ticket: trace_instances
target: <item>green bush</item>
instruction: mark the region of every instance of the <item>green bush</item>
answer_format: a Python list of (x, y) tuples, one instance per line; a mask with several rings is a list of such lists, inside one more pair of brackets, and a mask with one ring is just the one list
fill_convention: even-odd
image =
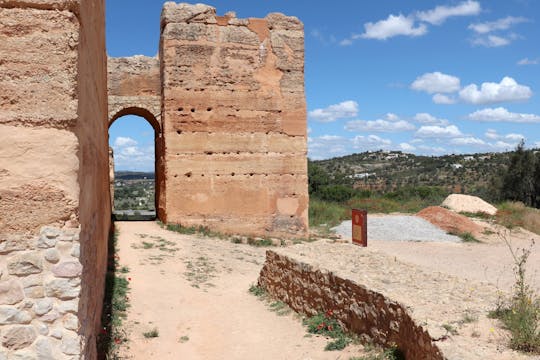
[(343, 205), (337, 203), (320, 200), (321, 199), (311, 198), (310, 202), (309, 211), (309, 220), (311, 226), (316, 226), (320, 225), (325, 224), (330, 227), (335, 226), (339, 224), (344, 220), (350, 219), (350, 210)]

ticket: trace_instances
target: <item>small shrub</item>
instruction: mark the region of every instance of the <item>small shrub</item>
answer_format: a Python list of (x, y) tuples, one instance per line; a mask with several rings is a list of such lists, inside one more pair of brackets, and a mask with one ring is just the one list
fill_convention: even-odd
[(510, 332), (510, 345), (513, 349), (526, 352), (536, 353), (540, 353), (540, 299), (526, 282), (526, 268), (528, 260), (535, 242), (531, 240), (531, 244), (528, 248), (518, 249), (514, 249), (507, 238), (504, 234), (499, 234), (509, 249), (514, 262), (514, 268), (515, 280), (512, 297), (507, 301), (505, 306), (503, 302), (499, 301), (494, 311), (490, 312), (490, 316), (499, 318)]
[(461, 232), (453, 230), (454, 231), (449, 231), (448, 234), (460, 237), (461, 238), (463, 242), (472, 243), (478, 243), (482, 242), (475, 238), (473, 234), (469, 232)]
[(143, 336), (146, 338), (155, 338), (159, 337), (159, 332), (157, 328), (155, 328), (146, 332), (143, 332)]
[(353, 341), (346, 335), (338, 321), (333, 316), (333, 312), (330, 310), (325, 313), (320, 313), (310, 318), (304, 319), (304, 325), (307, 327), (307, 331), (311, 334), (317, 334), (329, 337), (335, 339), (326, 345), (325, 350), (331, 351), (332, 350), (340, 350), (344, 348)]
[(261, 287), (257, 285), (251, 285), (249, 289), (249, 292), (254, 295), (258, 297), (261, 297), (265, 295), (266, 293), (266, 291)]

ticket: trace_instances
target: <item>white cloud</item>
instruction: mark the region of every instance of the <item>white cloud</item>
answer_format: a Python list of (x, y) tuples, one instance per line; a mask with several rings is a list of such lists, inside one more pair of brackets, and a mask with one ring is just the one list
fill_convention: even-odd
[(496, 140), (500, 138), (500, 136), (495, 129), (488, 129), (484, 135), (485, 135), (485, 137), (491, 140)]
[(460, 79), (457, 77), (449, 75), (439, 72), (435, 72), (431, 73), (426, 73), (416, 78), (416, 79), (411, 85), (411, 89), (419, 91), (424, 91), (428, 93), (450, 93), (458, 91), (460, 88)]
[(392, 140), (382, 138), (376, 135), (362, 136), (358, 135), (352, 140), (354, 145), (354, 149), (362, 149), (363, 151), (372, 150), (386, 149), (392, 144)]
[(438, 93), (436, 93), (433, 97), (432, 99), (435, 104), (444, 104), (446, 105), (455, 104), (457, 101), (454, 97)]
[(421, 126), (415, 134), (416, 137), (427, 138), (450, 138), (459, 137), (463, 135), (457, 126), (453, 125), (447, 126)]
[(347, 46), (352, 44), (354, 40), (361, 38), (383, 40), (397, 36), (403, 36), (416, 37), (425, 35), (428, 31), (428, 27), (426, 23), (433, 25), (440, 25), (445, 22), (448, 18), (456, 16), (469, 16), (478, 14), (481, 10), (480, 3), (476, 1), (466, 0), (455, 6), (438, 6), (430, 10), (414, 12), (406, 16), (402, 14), (395, 15), (391, 13), (386, 19), (375, 22), (369, 22), (364, 24), (364, 32), (361, 34), (354, 34), (349, 38), (341, 41), (340, 45)]
[(505, 37), (494, 35), (489, 35), (485, 37), (477, 37), (471, 40), (471, 43), (476, 46), (493, 47), (499, 47), (509, 45), (511, 42), (515, 37)]
[(118, 137), (115, 139), (114, 146), (116, 147), (133, 146), (137, 145), (137, 141), (129, 137)]
[(423, 153), (428, 155), (439, 154), (443, 154), (447, 152), (445, 148), (434, 146), (436, 147), (425, 145), (420, 145), (422, 146), (418, 146), (418, 149), (422, 151)]
[(339, 119), (345, 118), (349, 118), (357, 116), (358, 112), (358, 103), (352, 100), (348, 100), (337, 104), (331, 105), (326, 108), (322, 109), (317, 109), (310, 111), (308, 115), (310, 120), (326, 123), (335, 121)]
[(415, 130), (415, 126), (409, 122), (405, 120), (400, 119), (396, 114), (388, 113), (383, 119), (371, 120), (367, 121), (363, 120), (355, 120), (347, 122), (344, 128), (349, 131), (383, 132), (398, 132)]
[(132, 139), (128, 138), (132, 141), (117, 141), (113, 144), (114, 154), (115, 169), (120, 170), (154, 171), (155, 165), (154, 145), (142, 146), (136, 146), (137, 142)]
[(511, 133), (504, 136), (505, 139), (513, 141), (518, 142), (526, 138), (521, 134)]
[(365, 32), (359, 37), (370, 39), (384, 40), (399, 35), (410, 36), (414, 37), (423, 35), (427, 33), (427, 27), (423, 23), (415, 27), (415, 19), (409, 16), (405, 16), (401, 14), (397, 15), (390, 14), (388, 18), (374, 23), (370, 22), (364, 24)]
[(487, 144), (482, 140), (478, 138), (470, 136), (465, 136), (467, 137), (460, 137), (451, 139), (450, 142), (451, 144), (461, 146), (483, 146)]
[(325, 159), (332, 157), (341, 156), (355, 152), (361, 152), (371, 150), (386, 150), (391, 148), (392, 141), (375, 135), (361, 136), (357, 136), (353, 138), (349, 138), (333, 135), (324, 135), (322, 136), (308, 139), (308, 155), (310, 159), (315, 160)]
[(502, 122), (525, 123), (540, 123), (540, 115), (533, 114), (519, 113), (514, 113), (510, 112), (505, 108), (500, 107), (496, 108), (488, 108), (476, 111), (468, 115), (468, 119), (476, 121), (489, 122)]
[(449, 124), (448, 120), (440, 118), (438, 118), (428, 113), (417, 113), (414, 117), (413, 119), (418, 122), (422, 124), (431, 125), (447, 126)]
[(485, 104), (512, 101), (528, 100), (532, 95), (532, 91), (528, 86), (520, 85), (512, 77), (504, 77), (500, 83), (485, 82), (481, 84), (480, 90), (476, 84), (471, 84), (462, 89), (459, 93), (461, 99), (466, 102), (474, 104)]
[(408, 143), (401, 143), (400, 142), (399, 147), (402, 151), (408, 152), (411, 152), (416, 150), (416, 147)]
[(507, 16), (507, 17), (490, 22), (486, 22), (473, 24), (469, 25), (469, 29), (473, 30), (475, 32), (480, 34), (484, 34), (492, 32), (499, 30), (507, 30), (512, 26), (521, 23), (530, 21), (523, 17), (519, 17)]
[(536, 65), (540, 63), (540, 58), (533, 59), (523, 58), (516, 63), (519, 65)]
[(460, 16), (467, 16), (476, 15), (481, 12), (481, 6), (479, 2), (475, 1), (467, 0), (462, 2), (456, 6), (438, 6), (431, 10), (419, 12), (418, 11), (416, 15), (419, 20), (424, 21), (430, 23), (434, 25), (439, 25), (445, 22), (449, 17)]

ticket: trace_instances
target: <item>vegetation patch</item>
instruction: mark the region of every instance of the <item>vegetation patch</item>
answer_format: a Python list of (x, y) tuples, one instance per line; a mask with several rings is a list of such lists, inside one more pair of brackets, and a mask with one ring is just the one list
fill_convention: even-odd
[(476, 238), (472, 233), (468, 232), (449, 231), (448, 234), (460, 237), (461, 238), (463, 242), (470, 243), (481, 243), (481, 241)]
[(326, 345), (325, 350), (330, 351), (343, 349), (351, 343), (354, 340), (344, 332), (341, 325), (333, 316), (332, 310), (329, 310), (324, 313), (320, 313), (314, 316), (307, 318), (305, 318), (303, 322), (307, 329), (308, 333), (326, 336), (332, 340)]
[(142, 333), (145, 338), (155, 338), (159, 337), (159, 332), (157, 328), (154, 328), (148, 331)]
[(496, 222), (501, 225), (509, 229), (513, 229), (517, 227), (521, 227), (536, 234), (540, 235), (540, 210), (534, 208), (526, 207), (522, 202), (503, 202), (498, 207), (498, 211), (496, 215)]
[(98, 348), (99, 358), (114, 359), (119, 359), (118, 354), (120, 346), (128, 341), (127, 335), (123, 326), (123, 322), (127, 316), (127, 310), (129, 307), (129, 300), (128, 296), (129, 290), (129, 281), (125, 276), (116, 274), (119, 269), (122, 274), (130, 270), (126, 267), (120, 267), (117, 262), (118, 258), (115, 254), (117, 247), (118, 233), (115, 232), (110, 235), (108, 244), (109, 252), (105, 288), (105, 293), (102, 316), (102, 328), (98, 338)]
[(513, 248), (506, 236), (500, 235), (508, 247), (514, 262), (513, 270), (515, 277), (515, 282), (513, 288), (513, 292), (510, 298), (501, 300), (497, 305), (495, 310), (490, 313), (490, 316), (501, 320), (505, 328), (509, 330), (510, 334), (510, 347), (516, 350), (538, 354), (540, 354), (540, 298), (534, 291), (527, 282), (526, 277), (526, 268), (528, 260), (535, 242), (531, 240), (531, 244), (528, 248), (516, 249)]

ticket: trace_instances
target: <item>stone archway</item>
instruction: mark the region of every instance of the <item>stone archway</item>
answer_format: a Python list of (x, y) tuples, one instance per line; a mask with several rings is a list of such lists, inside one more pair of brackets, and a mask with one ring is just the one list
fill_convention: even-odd
[[(155, 159), (154, 163), (155, 167), (155, 201), (156, 217), (162, 221), (165, 221), (166, 217), (165, 210), (165, 187), (164, 164), (164, 139), (161, 125), (156, 116), (146, 109), (138, 107), (129, 107), (121, 109), (110, 118), (108, 126), (109, 128), (118, 119), (127, 115), (134, 115), (144, 118), (152, 127), (154, 131), (154, 143)], [(111, 178), (111, 187), (112, 189), (114, 179)], [(111, 201), (114, 195), (111, 192)]]

